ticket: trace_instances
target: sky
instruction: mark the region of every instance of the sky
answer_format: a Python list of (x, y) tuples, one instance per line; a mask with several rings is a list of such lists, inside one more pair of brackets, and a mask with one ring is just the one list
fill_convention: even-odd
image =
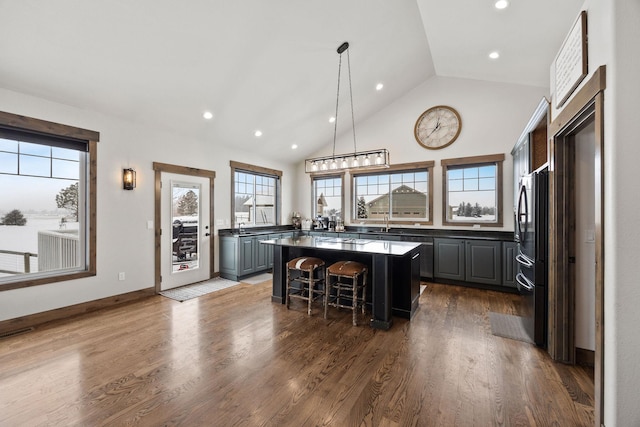
[(42, 211), (57, 211), (55, 197), (61, 189), (65, 188), (78, 181), (81, 153), (75, 150), (30, 143), (0, 138), (0, 212), (8, 212), (14, 209), (25, 211), (31, 210)]
[(18, 209), (22, 211), (37, 210), (55, 211), (57, 208), (55, 197), (61, 189), (65, 188), (78, 181), (71, 180), (9, 175), (0, 174), (0, 212), (8, 212), (14, 209)]

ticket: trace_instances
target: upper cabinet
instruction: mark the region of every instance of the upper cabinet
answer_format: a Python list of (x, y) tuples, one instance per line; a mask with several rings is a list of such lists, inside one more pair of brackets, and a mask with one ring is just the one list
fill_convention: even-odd
[(514, 205), (517, 203), (520, 178), (547, 165), (548, 163), (548, 139), (547, 134), (548, 122), (550, 115), (550, 103), (544, 97), (538, 105), (531, 118), (524, 129), (513, 149), (511, 153), (513, 157), (514, 193)]

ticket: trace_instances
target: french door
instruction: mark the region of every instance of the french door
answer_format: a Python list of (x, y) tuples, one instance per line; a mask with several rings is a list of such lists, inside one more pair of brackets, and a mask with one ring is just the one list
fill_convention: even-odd
[(213, 276), (213, 215), (212, 201), (214, 172), (157, 163), (153, 163), (156, 174), (156, 291), (162, 291), (209, 279)]

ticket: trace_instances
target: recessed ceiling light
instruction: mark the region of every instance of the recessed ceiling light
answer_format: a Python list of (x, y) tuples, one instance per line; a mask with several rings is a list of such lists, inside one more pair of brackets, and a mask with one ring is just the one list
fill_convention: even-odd
[(329, 122), (330, 123), (334, 123), (336, 119), (335, 117), (330, 117)]
[(298, 148), (298, 145), (296, 144), (292, 144), (291, 149), (295, 149), (294, 150)]
[(258, 130), (257, 129), (254, 133), (255, 136), (258, 137), (262, 136), (263, 132), (262, 134), (262, 131)]
[(209, 111), (205, 111), (203, 114), (203, 118), (209, 120), (213, 118), (213, 113)]
[(509, 4), (508, 0), (499, 0), (495, 2), (494, 6), (498, 9), (505, 9)]
[(384, 85), (382, 83), (378, 83), (376, 86), (376, 90), (379, 91), (383, 89)]
[(499, 52), (495, 51), (494, 51), (489, 54), (489, 58), (494, 59), (498, 59), (500, 56)]

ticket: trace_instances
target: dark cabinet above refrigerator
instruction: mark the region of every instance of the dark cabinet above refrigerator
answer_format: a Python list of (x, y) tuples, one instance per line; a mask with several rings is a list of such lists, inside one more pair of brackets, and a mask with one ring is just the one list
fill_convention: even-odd
[(531, 118), (524, 129), (513, 149), (511, 153), (513, 158), (514, 206), (515, 210), (517, 202), (520, 180), (522, 177), (542, 168), (548, 164), (548, 153), (547, 128), (550, 115), (550, 104), (544, 97), (538, 105)]

